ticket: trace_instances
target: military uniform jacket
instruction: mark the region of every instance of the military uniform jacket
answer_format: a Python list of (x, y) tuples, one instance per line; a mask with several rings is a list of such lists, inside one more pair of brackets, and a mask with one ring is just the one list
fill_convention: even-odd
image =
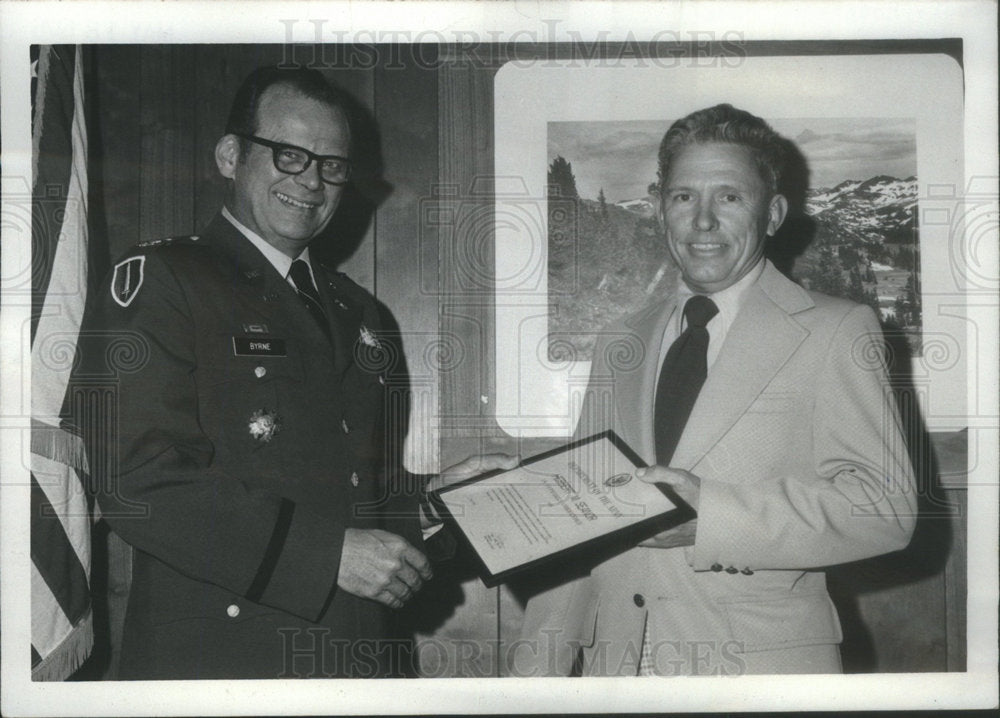
[(139, 245), (117, 265), (110, 285), (91, 309), (78, 350), (71, 421), (85, 437), (100, 510), (113, 529), (136, 549), (121, 660), (122, 678), (365, 676), (380, 674), (377, 641), (385, 637), (387, 614), (383, 606), (336, 588), (345, 528), (380, 528), (397, 532), (420, 548), (415, 500), (387, 496), (383, 456), (386, 351), (380, 342), (375, 300), (345, 277), (314, 264), (314, 272), (332, 332), (332, 343), (283, 277), (228, 221), (218, 215), (201, 236)]

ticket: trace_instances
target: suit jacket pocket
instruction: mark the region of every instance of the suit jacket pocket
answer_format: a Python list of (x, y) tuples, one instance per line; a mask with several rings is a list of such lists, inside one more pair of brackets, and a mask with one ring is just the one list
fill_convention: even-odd
[(591, 577), (585, 576), (539, 593), (531, 598), (526, 609), (521, 635), (526, 639), (534, 639), (545, 634), (551, 634), (560, 642), (568, 642), (581, 645), (590, 645), (594, 642), (596, 623), (600, 602)]
[(293, 339), (266, 336), (258, 338), (228, 333), (217, 333), (206, 338), (198, 357), (198, 372), (205, 384), (212, 385), (234, 382), (243, 382), (248, 384), (265, 383), (279, 379), (303, 381), (303, 358), (300, 343)]
[(790, 461), (799, 460), (795, 452), (789, 453), (789, 447), (810, 447), (812, 423), (809, 419), (809, 404), (795, 401), (791, 392), (775, 390), (763, 392), (751, 404), (743, 415), (731, 425), (722, 438), (711, 448), (702, 461), (706, 466), (695, 465), (692, 472), (697, 475), (729, 483), (754, 483), (787, 474)]
[(795, 392), (773, 390), (775, 391), (766, 391), (757, 396), (747, 409), (748, 413), (755, 414), (778, 414), (783, 415), (791, 413), (801, 404), (801, 399)]
[(296, 400), (302, 396), (303, 366), (297, 343), (292, 340), (269, 340), (272, 354), (251, 355), (236, 353), (246, 348), (234, 343), (237, 338), (230, 334), (218, 334), (208, 338), (197, 369), (199, 418), (203, 431), (212, 439), (218, 459), (227, 457), (231, 451), (240, 456), (278, 445), (270, 443), (271, 436), (279, 432), (286, 436), (297, 431), (289, 422), (296, 417)]
[(744, 652), (762, 651), (821, 644), (836, 644), (842, 642), (842, 632), (835, 608), (828, 594), (824, 591), (803, 594), (720, 601), (727, 615), (733, 639), (741, 645)]
[(171, 626), (180, 631), (191, 621), (210, 621), (223, 626), (234, 626), (265, 617), (284, 615), (276, 609), (251, 602), (241, 597), (234, 596), (228, 600), (209, 602), (199, 606), (178, 607), (175, 611), (157, 614), (150, 619), (150, 625), (156, 627)]

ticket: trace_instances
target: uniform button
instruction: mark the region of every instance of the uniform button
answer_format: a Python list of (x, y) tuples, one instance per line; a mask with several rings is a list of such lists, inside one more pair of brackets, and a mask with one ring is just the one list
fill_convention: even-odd
[(711, 571), (715, 572), (719, 572), (723, 570), (723, 568), (720, 564), (716, 563), (709, 567)]
[(235, 604), (232, 604), (227, 607), (226, 611), (228, 616), (232, 618), (238, 617), (240, 613), (240, 609), (239, 606)]
[(356, 487), (359, 485), (359, 477), (357, 473), (353, 471), (350, 480), (353, 486)]
[(262, 366), (258, 366), (254, 369), (254, 373), (257, 378), (261, 378), (265, 376), (267, 372), (266, 368)]
[(755, 574), (752, 570), (747, 567), (741, 570), (741, 574), (749, 576)]
[(378, 379), (379, 383), (384, 386), (385, 384), (385, 380), (384, 376), (380, 375), (379, 374)]
[(343, 418), (341, 424), (342, 429), (345, 434), (349, 434), (350, 432), (350, 428), (348, 424), (345, 419), (344, 421)]
[(736, 568), (732, 566), (725, 568), (726, 572), (730, 574), (735, 574), (739, 572), (740, 571)]
[(641, 608), (645, 605), (645, 601), (642, 595), (637, 593), (633, 596), (633, 600), (636, 606)]

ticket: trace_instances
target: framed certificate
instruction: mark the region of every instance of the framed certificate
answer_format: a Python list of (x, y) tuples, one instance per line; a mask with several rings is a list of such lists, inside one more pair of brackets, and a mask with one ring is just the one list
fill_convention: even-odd
[(482, 564), (482, 581), (488, 586), (498, 585), (513, 575), (554, 558), (572, 556), (586, 562), (587, 550), (619, 539), (625, 549), (658, 532), (693, 518), (695, 514), (667, 485), (645, 483), (634, 474), (644, 463), (614, 432), (605, 432), (529, 458), (512, 470), (490, 472), (441, 489), (430, 496), (438, 512), (459, 531)]

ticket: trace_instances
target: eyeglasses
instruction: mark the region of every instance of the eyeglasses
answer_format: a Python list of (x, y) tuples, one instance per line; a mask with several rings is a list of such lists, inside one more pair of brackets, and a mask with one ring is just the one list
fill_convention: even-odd
[(297, 175), (306, 171), (315, 160), (318, 164), (320, 169), (320, 177), (324, 183), (332, 185), (343, 185), (347, 183), (351, 170), (350, 159), (336, 155), (318, 155), (298, 146), (276, 142), (251, 135), (239, 133), (232, 133), (242, 138), (271, 149), (273, 162), (276, 169), (287, 174)]

